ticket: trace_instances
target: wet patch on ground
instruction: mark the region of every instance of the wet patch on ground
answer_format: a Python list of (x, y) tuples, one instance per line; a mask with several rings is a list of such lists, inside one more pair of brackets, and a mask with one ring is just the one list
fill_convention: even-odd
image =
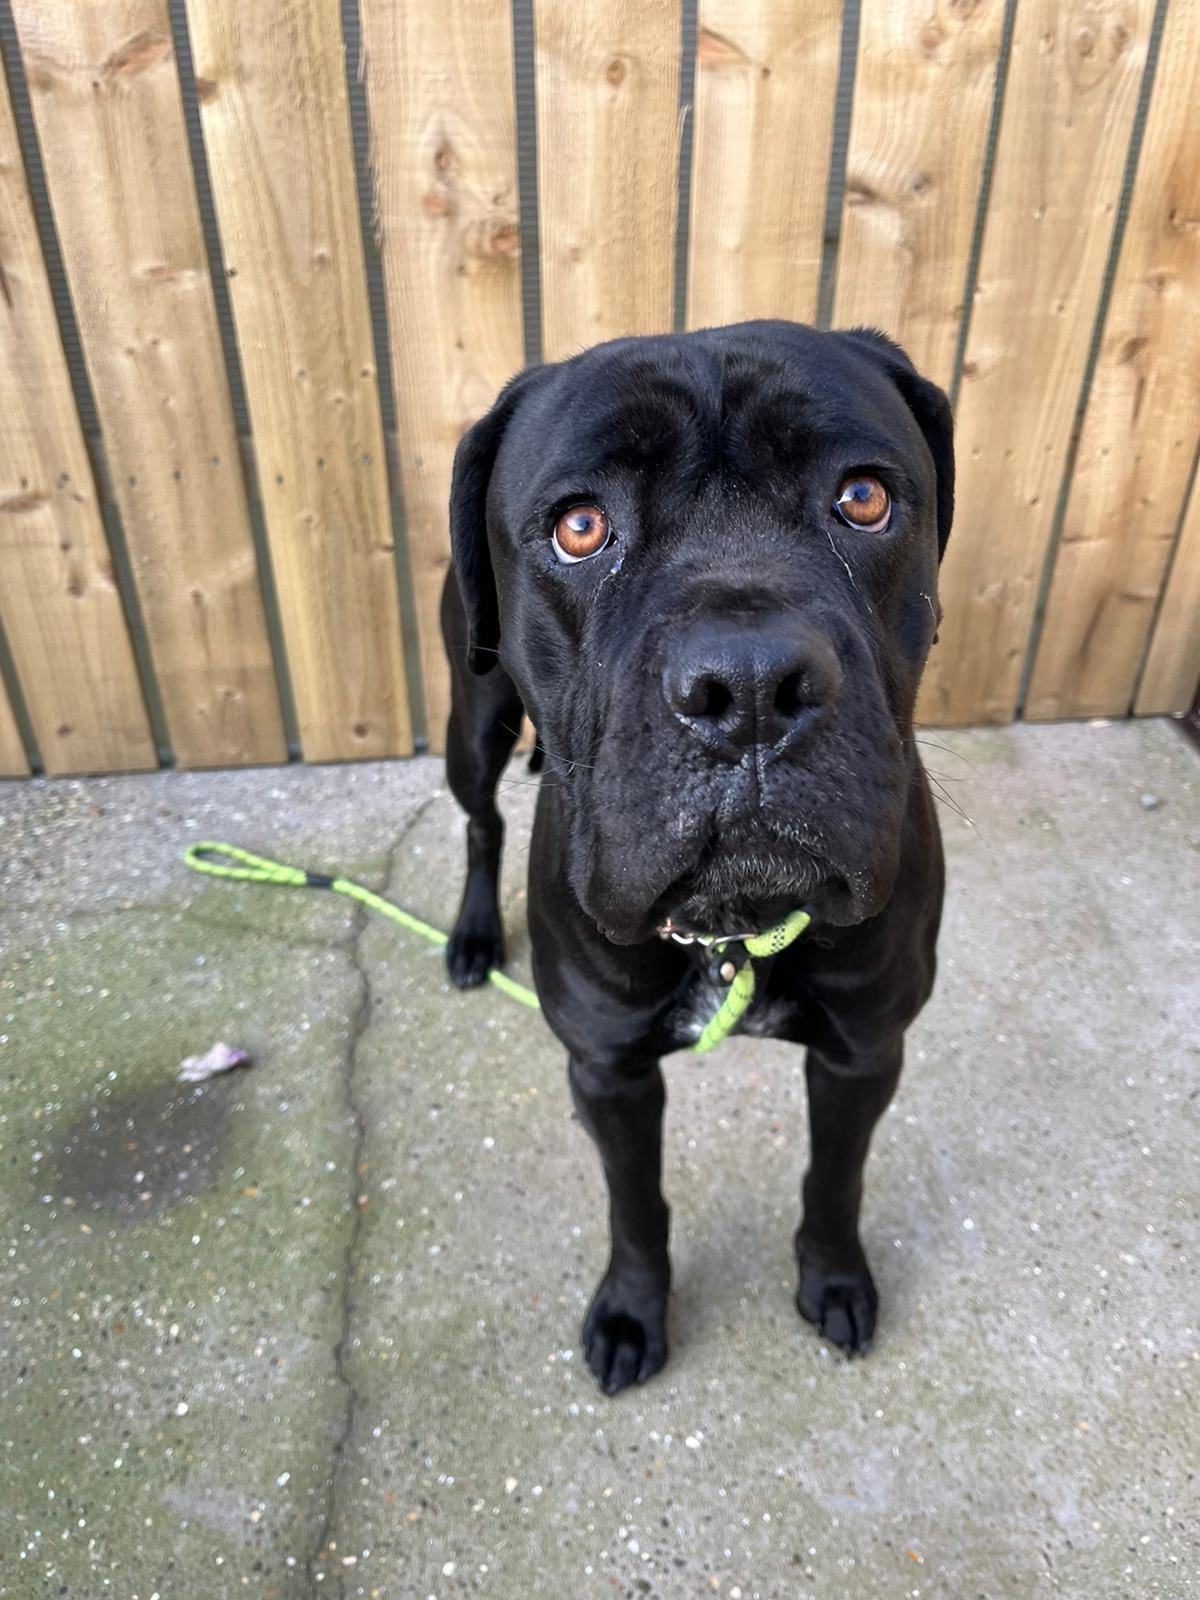
[(52, 1153), (50, 1168), (57, 1185), (56, 1197), (82, 1214), (101, 1213), (125, 1222), (143, 1221), (207, 1189), (215, 1179), (229, 1117), (241, 1108), (239, 1073), (201, 1085), (167, 1083), (99, 1099), (68, 1129)]

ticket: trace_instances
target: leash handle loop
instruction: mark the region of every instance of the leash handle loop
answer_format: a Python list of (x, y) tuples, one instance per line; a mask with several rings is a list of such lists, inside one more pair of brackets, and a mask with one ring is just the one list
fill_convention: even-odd
[[(217, 878), (281, 886), (326, 888), (372, 910), (435, 945), (446, 946), (448, 935), (362, 885), (341, 876), (332, 876), (274, 861), (228, 843), (201, 841), (188, 846), (182, 854), (186, 865), (197, 872)], [(495, 969), (488, 971), (489, 982), (512, 999), (532, 1009), (540, 1009), (538, 998), (531, 989)]]
[(332, 881), (319, 874), (310, 874), (302, 869), (262, 857), (231, 844), (209, 841), (190, 844), (184, 851), (184, 861), (193, 870), (210, 876), (243, 881), (302, 887), (331, 885)]

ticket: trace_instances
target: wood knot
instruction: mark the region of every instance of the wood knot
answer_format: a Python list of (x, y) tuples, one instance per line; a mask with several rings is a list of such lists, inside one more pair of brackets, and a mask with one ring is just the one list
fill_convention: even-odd
[(1145, 336), (1134, 336), (1127, 339), (1122, 345), (1117, 359), (1119, 364), (1127, 364), (1133, 361), (1136, 357), (1149, 343), (1149, 338)]
[(849, 207), (858, 207), (876, 203), (879, 199), (879, 195), (860, 179), (848, 179), (845, 188), (845, 204)]
[(111, 78), (139, 73), (171, 57), (171, 40), (166, 35), (149, 31), (142, 31), (127, 40), (105, 60), (102, 69), (104, 75)]
[(1093, 55), (1096, 48), (1096, 36), (1092, 29), (1085, 27), (1080, 29), (1076, 37), (1076, 49), (1078, 54), (1085, 59)]
[(945, 36), (945, 29), (935, 20), (931, 20), (922, 27), (920, 35), (920, 45), (927, 56), (934, 56), (943, 43)]
[(197, 97), (200, 104), (207, 104), (216, 98), (219, 92), (219, 87), (215, 80), (197, 75), (196, 82)]
[(696, 52), (698, 64), (708, 67), (744, 66), (749, 64), (749, 58), (743, 50), (731, 40), (711, 29), (702, 27), (698, 32)]
[(449, 215), (451, 211), (451, 205), (448, 194), (443, 187), (436, 185), (428, 190), (422, 201), (422, 208), (427, 215), (434, 218), (441, 218)]
[(614, 87), (619, 87), (627, 75), (627, 64), (621, 57), (614, 57), (606, 66), (604, 75), (608, 83)]
[(518, 226), (511, 222), (502, 222), (493, 226), (487, 237), (487, 247), (492, 254), (515, 258), (520, 255), (520, 239)]
[(35, 509), (46, 501), (47, 496), (39, 491), (30, 491), (0, 500), (0, 513), (11, 514), (18, 514)]

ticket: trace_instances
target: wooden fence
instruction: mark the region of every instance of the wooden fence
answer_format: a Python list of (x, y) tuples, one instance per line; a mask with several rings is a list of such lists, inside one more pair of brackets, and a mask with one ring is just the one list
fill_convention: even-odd
[[(922, 719), (939, 723), (1182, 711), (1200, 679), (1200, 491), (1192, 495), (1200, 386), (1200, 0), (865, 0), (697, 0), (590, 0), (415, 0), (2, 0), (8, 88), (0, 78), (0, 773), (71, 772), (268, 762), (387, 756), (411, 752), (415, 728), (439, 748), (448, 692), (435, 619), (448, 548), (445, 507), (454, 444), (531, 350), (553, 359), (608, 336), (772, 315), (882, 325), (957, 399), (960, 510), (941, 582), (946, 617), (923, 690)], [(363, 182), (365, 108), (373, 196)]]

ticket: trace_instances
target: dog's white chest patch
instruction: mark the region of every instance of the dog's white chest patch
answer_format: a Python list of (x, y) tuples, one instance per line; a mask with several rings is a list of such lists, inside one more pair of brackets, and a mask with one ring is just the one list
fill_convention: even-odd
[[(688, 1040), (694, 1042), (717, 1013), (727, 997), (728, 989), (725, 984), (713, 982), (702, 972), (694, 977), (677, 1011), (675, 1020), (678, 1031)], [(775, 1037), (788, 1011), (786, 1002), (777, 997), (760, 994), (755, 996), (748, 1011), (732, 1030), (731, 1037), (740, 1035), (765, 1038)]]

